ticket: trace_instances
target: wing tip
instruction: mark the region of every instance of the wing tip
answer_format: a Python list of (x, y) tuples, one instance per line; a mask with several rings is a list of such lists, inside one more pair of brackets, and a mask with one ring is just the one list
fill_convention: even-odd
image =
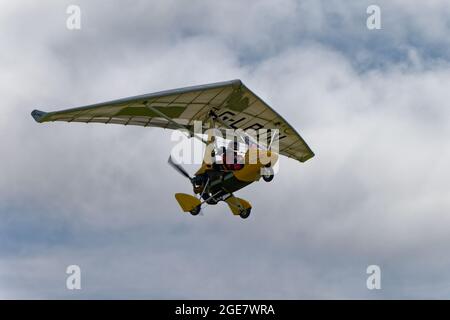
[(298, 160), (303, 163), (312, 158), (315, 156), (315, 153), (311, 151), (308, 155), (305, 156), (300, 159)]
[(31, 115), (35, 121), (39, 123), (43, 122), (43, 118), (47, 115), (47, 113), (39, 110), (37, 110), (36, 109), (31, 112)]

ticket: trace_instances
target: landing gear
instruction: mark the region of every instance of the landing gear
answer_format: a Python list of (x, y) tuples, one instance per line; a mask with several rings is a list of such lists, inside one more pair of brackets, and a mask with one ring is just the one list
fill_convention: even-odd
[(211, 193), (203, 193), (201, 196), (205, 203), (206, 202), (207, 204), (214, 205), (216, 204), (220, 201), (214, 197)]
[(201, 205), (196, 206), (194, 209), (193, 209), (190, 211), (191, 215), (195, 216), (199, 214), (201, 210)]
[(270, 167), (266, 167), (264, 168), (264, 172), (262, 176), (262, 177), (265, 182), (269, 182), (273, 180), (274, 176), (274, 172), (272, 168)]
[(244, 209), (240, 211), (239, 216), (243, 219), (247, 219), (249, 216), (251, 212), (251, 208), (246, 208), (248, 209)]

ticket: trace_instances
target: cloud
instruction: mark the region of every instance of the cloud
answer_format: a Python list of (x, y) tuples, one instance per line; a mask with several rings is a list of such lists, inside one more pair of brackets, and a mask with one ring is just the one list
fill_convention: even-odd
[[(449, 131), (448, 84), (450, 75), (444, 18), (449, 8), (445, 1), (420, 2), (380, 1), (383, 29), (371, 32), (365, 28), (365, 2), (285, 1), (275, 8), (270, 1), (251, 2), (245, 11), (239, 3), (194, 1), (188, 5), (176, 1), (115, 3), (77, 1), (82, 10), (82, 30), (65, 30), (65, 10), (69, 2), (8, 4), (1, 13), (2, 42), (7, 50), (1, 53), (0, 91), (4, 104), (0, 121), (0, 136), (2, 177), (0, 181), (0, 297), (6, 298), (403, 298), (448, 296), (448, 260), (441, 254), (447, 250), (449, 195), (447, 187), (449, 152), (445, 145)], [(33, 109), (53, 110), (160, 90), (237, 78), (241, 79), (297, 128), (317, 155), (304, 164), (281, 158), (280, 172), (271, 184), (260, 182), (238, 193), (254, 205), (252, 217), (246, 222), (232, 216), (224, 205), (206, 208), (204, 217), (193, 217), (181, 213), (172, 195), (176, 192), (191, 192), (185, 180), (165, 164), (172, 146), (169, 131), (129, 127), (56, 123), (37, 125), (28, 114)], [(71, 263), (82, 266), (82, 291), (76, 292), (65, 290), (65, 268)], [(365, 288), (367, 265), (376, 263), (382, 267), (383, 290), (374, 293)]]

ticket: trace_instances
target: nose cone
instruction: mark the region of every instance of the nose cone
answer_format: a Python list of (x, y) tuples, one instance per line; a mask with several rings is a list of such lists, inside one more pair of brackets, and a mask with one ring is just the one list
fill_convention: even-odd
[(240, 170), (234, 172), (235, 177), (239, 180), (249, 182), (258, 181), (261, 176), (261, 168), (265, 166), (274, 166), (278, 159), (278, 154), (272, 151), (268, 150), (256, 149), (256, 148), (248, 151), (246, 157), (246, 161), (244, 167)]

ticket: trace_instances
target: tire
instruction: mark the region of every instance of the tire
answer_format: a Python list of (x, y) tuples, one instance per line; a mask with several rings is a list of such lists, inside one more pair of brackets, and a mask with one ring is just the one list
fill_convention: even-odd
[(201, 210), (201, 206), (199, 206), (201, 205), (197, 206), (192, 210), (190, 211), (191, 215), (195, 216), (199, 214)]
[(265, 182), (269, 182), (273, 180), (274, 176), (274, 173), (272, 168), (271, 167), (267, 167), (266, 169), (265, 167), (265, 172), (262, 176), (262, 177)]
[(247, 208), (249, 209), (245, 209), (240, 212), (239, 216), (243, 219), (247, 219), (249, 216), (251, 212), (251, 208)]

